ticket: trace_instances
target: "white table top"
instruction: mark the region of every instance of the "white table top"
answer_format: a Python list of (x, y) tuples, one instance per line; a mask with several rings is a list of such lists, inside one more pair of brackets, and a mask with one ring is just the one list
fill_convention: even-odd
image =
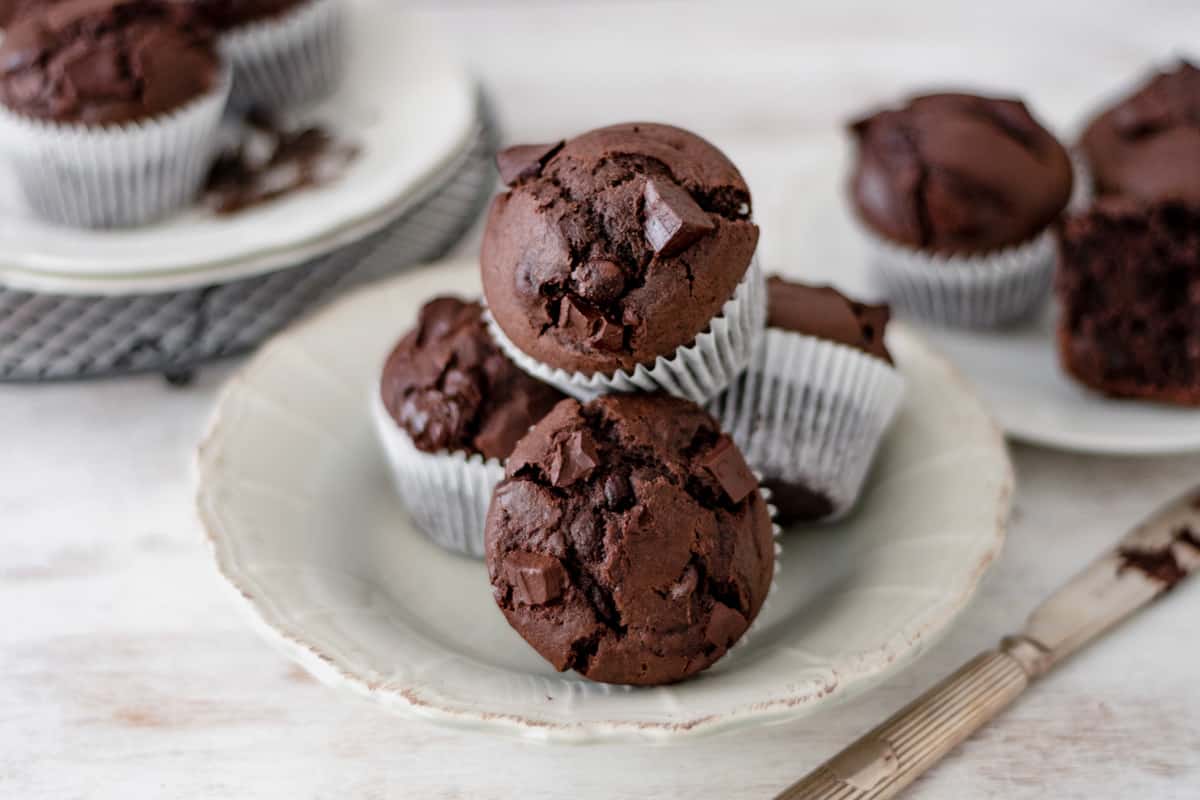
[[(81, 797), (266, 798), (499, 797), (769, 797), (1021, 622), (1038, 600), (1155, 505), (1200, 479), (1200, 455), (1154, 459), (1081, 457), (1015, 446), (1019, 487), (1009, 545), (973, 606), (949, 635), (913, 668), (858, 700), (794, 724), (662, 747), (627, 745), (553, 747), (407, 722), (320, 686), (258, 641), (221, 588), (191, 513), (191, 455), (220, 384), (236, 365), (207, 369), (191, 387), (175, 390), (154, 376), (83, 385), (0, 388), (0, 609), (0, 795), (28, 799)], [(812, 12), (745, 2), (728, 10), (696, 3), (423, 4), (417, 14), (438, 35), (455, 37), (491, 87), (513, 138), (546, 139), (616, 119), (658, 118), (697, 128), (721, 144), (747, 172), (762, 220), (780, 217), (798, 171), (790, 156), (799, 137), (823, 136), (853, 111), (900, 91), (950, 76), (1019, 91), (1054, 124), (1071, 124), (1096, 100), (1200, 31), (1200, 8), (1193, 2), (1010, 2), (979, 9), (976, 4), (928, 4), (854, 3)], [(1058, 671), (918, 784), (912, 796), (932, 798), (1195, 798), (1200, 786), (1200, 692), (1196, 691), (1198, 584), (1186, 586)], [(783, 230), (763, 232), (767, 259), (785, 257), (794, 245)]]

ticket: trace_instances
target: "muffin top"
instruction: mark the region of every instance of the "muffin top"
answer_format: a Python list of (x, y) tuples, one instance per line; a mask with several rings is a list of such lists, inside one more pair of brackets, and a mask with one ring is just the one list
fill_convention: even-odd
[(893, 360), (884, 342), (886, 329), (890, 318), (890, 308), (886, 305), (872, 305), (851, 300), (833, 287), (808, 285), (773, 276), (768, 281), (768, 326), (833, 341), (856, 349), (892, 364)]
[(6, 27), (17, 17), (33, 10), (62, 0), (0, 0), (0, 27)]
[(1057, 218), (1070, 199), (1072, 178), (1069, 154), (1018, 100), (992, 98), (956, 93), (916, 96), (901, 109), (880, 111), (850, 126), (859, 146), (851, 184), (852, 203), (863, 222), (885, 238), (906, 246), (941, 254), (976, 254), (1023, 243), (1043, 231)]
[(285, 13), (309, 0), (184, 0), (195, 5), (205, 20), (219, 31), (226, 31), (246, 24), (263, 20)]
[(692, 133), (662, 124), (622, 124), (589, 132), (566, 143), (513, 147), (497, 156), (502, 179), (512, 188), (492, 201), (481, 255), (483, 282), (489, 308), (506, 336), (525, 353), (549, 366), (590, 375), (632, 369), (691, 342), (730, 299), (749, 266), (758, 238), (758, 228), (750, 220), (750, 193), (739, 171), (717, 148)]
[(514, 629), (559, 670), (573, 669), (594, 681), (642, 685), (673, 683), (706, 668), (722, 657), (756, 617), (774, 579), (774, 546), (771, 521), (756, 480), (735, 445), (706, 412), (690, 402), (662, 395), (609, 395), (586, 404), (564, 399), (520, 441), (506, 465), (506, 478), (495, 491), (487, 520), (484, 548), (495, 600)]
[(1182, 61), (1174, 70), (1157, 74), (1132, 94), (1097, 116), (1088, 126), (1080, 142), (1098, 195), (1125, 195), (1141, 201), (1177, 200), (1200, 205), (1200, 69)]
[(0, 49), (0, 102), (18, 114), (58, 122), (106, 125), (139, 120), (170, 112), (213, 89), (220, 79), (221, 65), (209, 27), (200, 23), (189, 6), (158, 0), (65, 0), (21, 16), (8, 30)]
[(499, 459), (507, 459), (517, 441), (564, 396), (521, 371), (496, 348), (487, 332), (480, 304), (442, 296), (425, 304), (420, 313), (417, 326), (399, 342), (386, 361), (381, 384), (382, 400), (391, 417), (409, 434), (418, 449), (431, 453), (458, 451)]

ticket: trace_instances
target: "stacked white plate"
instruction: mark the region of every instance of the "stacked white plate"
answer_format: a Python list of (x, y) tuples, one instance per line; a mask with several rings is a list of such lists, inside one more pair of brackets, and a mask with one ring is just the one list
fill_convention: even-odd
[(77, 230), (50, 225), (31, 216), (11, 179), (0, 178), (0, 380), (40, 380), (150, 370), (177, 372), (201, 361), (247, 349), (338, 289), (441, 255), (472, 222), (492, 188), (493, 134), (472, 79), (429, 38), (411, 27), (391, 0), (348, 0), (352, 43), (345, 82), (335, 97), (296, 116), (290, 123), (318, 122), (359, 147), (361, 153), (339, 180), (225, 217), (197, 208), (151, 226), (115, 231)]

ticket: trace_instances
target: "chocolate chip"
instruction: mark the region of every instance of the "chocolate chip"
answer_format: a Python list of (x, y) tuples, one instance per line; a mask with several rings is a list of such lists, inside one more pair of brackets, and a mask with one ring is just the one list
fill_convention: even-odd
[(599, 465), (599, 456), (590, 434), (585, 431), (575, 431), (562, 440), (558, 441), (551, 457), (548, 473), (552, 485), (559, 488), (564, 488), (586, 478)]
[(725, 649), (742, 636), (748, 626), (746, 618), (739, 612), (718, 601), (714, 603), (710, 619), (705, 631), (705, 639), (712, 645), (720, 649)]
[(519, 551), (508, 554), (503, 563), (502, 577), (512, 588), (512, 598), (515, 603), (530, 606), (542, 606), (554, 601), (563, 595), (565, 573), (561, 564), (556, 558), (542, 554)]
[(619, 473), (613, 473), (606, 477), (603, 486), (603, 492), (605, 503), (609, 510), (621, 510), (633, 496), (632, 488), (627, 478)]
[(645, 205), (645, 236), (655, 252), (664, 256), (672, 256), (684, 250), (706, 233), (715, 229), (714, 224), (700, 207), (685, 190), (676, 184), (651, 178), (646, 183), (643, 194)]
[(702, 459), (701, 466), (711, 474), (731, 501), (738, 504), (758, 487), (758, 481), (746, 463), (743, 456), (728, 435), (722, 435), (713, 447)]
[(576, 291), (581, 297), (598, 304), (611, 302), (620, 296), (625, 286), (625, 276), (619, 265), (609, 260), (598, 259), (589, 261), (575, 269), (573, 276)]
[(555, 143), (547, 144), (517, 145), (498, 152), (495, 159), (501, 179), (505, 185), (511, 186), (520, 181), (537, 176), (545, 164), (564, 144), (563, 140)]

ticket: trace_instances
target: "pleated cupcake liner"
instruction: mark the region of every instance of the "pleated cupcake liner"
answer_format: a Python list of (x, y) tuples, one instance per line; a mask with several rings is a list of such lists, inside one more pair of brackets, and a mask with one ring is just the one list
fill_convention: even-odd
[(946, 256), (924, 252), (895, 244), (870, 231), (863, 231), (870, 248), (869, 262), (876, 279), (881, 283), (890, 303), (905, 314), (941, 325), (965, 328), (991, 328), (1025, 318), (1041, 307), (1050, 294), (1055, 260), (1055, 246), (1052, 231), (1046, 230), (1028, 242), (1014, 247), (976, 256)]
[(242, 110), (255, 108), (273, 111), (317, 101), (333, 93), (341, 79), (346, 58), (346, 14), (344, 0), (310, 0), (281, 16), (251, 23), (223, 34), (220, 41), (222, 51), (235, 70), (231, 105)]
[(427, 453), (418, 449), (407, 432), (398, 425), (385, 408), (377, 387), (372, 386), (371, 409), (376, 431), (390, 468), (394, 486), (412, 520), (427, 538), (447, 550), (477, 559), (484, 558), (484, 534), (486, 518), (494, 489), (505, 476), (502, 461), (462, 452)]
[(147, 223), (189, 206), (201, 189), (210, 167), (222, 115), (231, 89), (230, 75), (226, 70), (215, 89), (172, 112), (144, 120), (114, 125), (55, 122), (27, 117), (0, 105), (0, 148), (11, 163), (23, 194), (36, 215), (51, 222), (72, 227), (95, 228), (129, 227)]
[(802, 485), (829, 498), (833, 507), (830, 520), (844, 516), (856, 504), (882, 438), (897, 414), (906, 391), (902, 374), (888, 363), (850, 347), (814, 337), (776, 329), (767, 329), (756, 350), (751, 366), (737, 382), (710, 404), (708, 409), (743, 452), (748, 464), (767, 479)]
[(650, 365), (637, 365), (632, 372), (620, 370), (610, 374), (600, 373), (590, 375), (572, 373), (543, 364), (519, 349), (505, 334), (489, 313), (486, 318), (492, 337), (505, 354), (525, 372), (584, 402), (605, 394), (645, 392), (663, 392), (703, 404), (731, 384), (750, 362), (754, 346), (763, 332), (766, 316), (766, 287), (764, 275), (755, 256), (733, 295), (691, 344), (679, 347), (670, 357), (660, 356)]

